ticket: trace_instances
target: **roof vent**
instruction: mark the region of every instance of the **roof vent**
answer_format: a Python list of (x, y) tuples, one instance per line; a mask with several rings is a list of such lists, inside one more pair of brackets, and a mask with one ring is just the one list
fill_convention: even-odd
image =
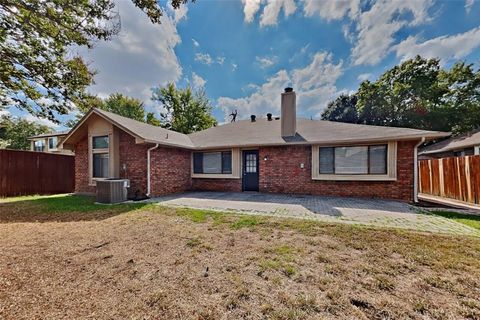
[(251, 122), (255, 122), (256, 120), (256, 116), (255, 115), (251, 115), (250, 118), (251, 118)]
[(272, 114), (271, 113), (267, 113), (267, 119), (268, 121), (272, 121)]
[(285, 93), (288, 93), (293, 92), (293, 88), (291, 87), (287, 87), (284, 89)]

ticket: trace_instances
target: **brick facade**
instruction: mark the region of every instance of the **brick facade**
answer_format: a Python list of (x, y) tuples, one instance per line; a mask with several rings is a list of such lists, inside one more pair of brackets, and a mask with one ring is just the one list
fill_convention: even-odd
[(212, 191), (233, 192), (242, 192), (242, 179), (223, 179), (193, 178), (192, 181), (192, 190), (199, 191)]
[[(320, 181), (311, 179), (311, 146), (259, 147), (259, 186), (260, 192), (338, 196), (369, 197), (395, 199), (409, 202), (413, 201), (413, 162), (415, 141), (398, 142), (397, 149), (397, 181)], [(237, 192), (242, 192), (242, 179), (207, 179), (190, 177), (191, 165), (191, 151), (177, 148), (160, 147), (152, 151), (151, 191), (153, 196), (182, 192), (190, 190)], [(120, 130), (119, 141), (119, 153), (120, 177), (130, 179), (129, 196), (140, 195), (145, 195), (147, 191), (147, 167), (146, 162), (147, 150), (154, 145), (135, 144), (135, 138)], [(76, 145), (75, 154), (75, 172), (76, 180), (75, 191), (81, 193), (95, 193), (95, 188), (88, 185), (88, 149), (87, 136)], [(264, 160), (264, 156), (268, 156), (268, 161)], [(304, 169), (299, 165), (304, 163)]]
[(87, 136), (75, 145), (75, 193), (94, 193), (96, 189), (92, 186), (89, 186), (88, 156), (88, 143)]
[[(191, 188), (190, 167), (190, 151), (181, 149), (160, 147), (151, 151), (151, 190), (152, 196), (156, 196), (187, 191)], [(134, 137), (123, 131), (119, 130), (119, 176), (130, 180), (130, 187), (128, 190), (128, 197), (143, 196), (147, 193), (147, 150), (155, 145), (149, 144), (136, 144)], [(75, 162), (76, 166), (75, 175), (76, 182), (75, 192), (80, 193), (95, 193), (95, 187), (89, 185), (88, 157), (88, 141), (86, 136), (76, 145), (75, 152)]]
[(183, 149), (159, 147), (151, 152), (151, 191), (154, 196), (176, 193), (184, 192), (191, 189), (191, 176), (190, 172), (191, 164), (191, 152)]
[[(260, 192), (303, 194), (338, 196), (365, 197), (395, 199), (409, 202), (413, 202), (413, 186), (414, 148), (416, 141), (398, 142), (397, 149), (397, 181), (323, 181), (311, 179), (311, 146), (259, 147), (260, 170), (259, 183)], [(263, 160), (268, 154), (268, 161)], [(305, 168), (299, 167), (302, 162)]]

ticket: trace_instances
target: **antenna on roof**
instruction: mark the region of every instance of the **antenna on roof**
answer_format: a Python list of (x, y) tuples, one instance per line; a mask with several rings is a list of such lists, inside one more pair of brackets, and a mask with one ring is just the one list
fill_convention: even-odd
[(236, 120), (236, 118), (238, 113), (236, 109), (234, 112), (233, 112), (229, 115), (231, 118), (231, 122), (235, 122)]

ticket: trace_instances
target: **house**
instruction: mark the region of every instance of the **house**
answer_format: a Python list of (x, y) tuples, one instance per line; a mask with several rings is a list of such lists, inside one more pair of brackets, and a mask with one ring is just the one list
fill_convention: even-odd
[(61, 145), (62, 140), (66, 137), (69, 131), (68, 131), (63, 131), (44, 134), (36, 135), (27, 139), (31, 141), (31, 151), (52, 153), (61, 154), (74, 155), (72, 150), (63, 149)]
[(480, 130), (476, 130), (461, 135), (455, 136), (423, 148), (419, 152), (422, 158), (427, 159), (435, 158), (454, 157), (459, 156), (480, 155)]
[(448, 133), (389, 127), (380, 127), (296, 118), (296, 94), (290, 87), (281, 94), (281, 116), (277, 117), (255, 118), (234, 122), (186, 135), (150, 125), (97, 109), (91, 109), (69, 133), (63, 142), (63, 147), (75, 151), (76, 193), (94, 193), (96, 180), (113, 177), (130, 179), (129, 196), (139, 195), (156, 196), (193, 190), (241, 192), (254, 191), (277, 193), (386, 198), (411, 202), (415, 199), (417, 147), (426, 140), (446, 137)]

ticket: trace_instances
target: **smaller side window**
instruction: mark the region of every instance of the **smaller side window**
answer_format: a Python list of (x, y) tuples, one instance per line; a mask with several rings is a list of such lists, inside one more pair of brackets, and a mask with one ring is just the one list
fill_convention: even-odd
[(193, 154), (194, 158), (194, 173), (199, 174), (203, 173), (203, 153), (195, 153)]
[(320, 149), (319, 147), (320, 157), (319, 173), (322, 174), (333, 174), (335, 170), (334, 161), (335, 152), (333, 147), (322, 147)]
[(48, 145), (49, 150), (53, 150), (57, 149), (57, 137), (52, 137), (48, 139), (49, 147)]

